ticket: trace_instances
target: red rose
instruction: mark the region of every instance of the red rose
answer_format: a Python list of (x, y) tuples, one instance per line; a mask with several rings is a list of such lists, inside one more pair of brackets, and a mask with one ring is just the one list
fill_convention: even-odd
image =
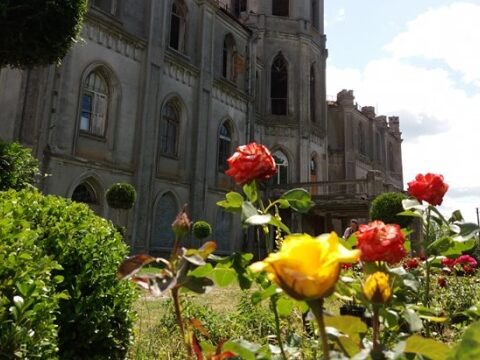
[(275, 162), (269, 150), (263, 145), (253, 142), (249, 144), (237, 147), (236, 151), (227, 161), (230, 168), (224, 173), (227, 175), (232, 177), (237, 184), (242, 185), (257, 179), (260, 180), (267, 180), (275, 174), (277, 170)]
[(361, 260), (366, 262), (381, 261), (385, 261), (391, 264), (398, 263), (402, 258), (406, 256), (406, 251), (404, 247), (404, 243), (405, 239), (399, 225), (395, 224), (385, 224), (381, 221), (374, 221), (368, 224), (360, 225), (359, 229), (355, 234), (358, 240), (358, 247), (361, 251)]
[(348, 263), (342, 263), (341, 265), (341, 269), (346, 270), (348, 270), (352, 268), (352, 264)]
[(463, 271), (467, 274), (471, 274), (475, 272), (473, 271), (475, 271), (473, 267), (467, 264), (465, 265), (463, 265)]
[(412, 269), (414, 269), (418, 267), (419, 265), (419, 260), (416, 258), (410, 258), (412, 259), (407, 259), (404, 265), (404, 266), (407, 270)]
[(454, 266), (456, 262), (455, 259), (448, 258), (444, 258), (443, 260), (442, 258), (442, 265), (449, 268), (453, 268), (453, 266)]
[(445, 277), (439, 277), (437, 280), (437, 282), (438, 286), (444, 288), (442, 287), (446, 287), (447, 283), (447, 281)]
[(416, 176), (415, 180), (408, 183), (408, 193), (420, 201), (425, 201), (432, 205), (441, 205), (444, 196), (448, 189), (448, 185), (443, 181), (443, 177), (444, 176), (430, 173), (425, 174), (427, 175), (419, 174)]
[(456, 264), (464, 264), (468, 265), (473, 268), (476, 268), (477, 266), (477, 261), (472, 256), (468, 255), (463, 255), (459, 257), (453, 262)]

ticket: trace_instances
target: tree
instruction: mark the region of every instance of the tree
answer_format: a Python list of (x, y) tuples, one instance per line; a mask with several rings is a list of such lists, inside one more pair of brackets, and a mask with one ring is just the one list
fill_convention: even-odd
[(82, 21), (87, 9), (87, 0), (25, 0), (21, 1), (11, 0), (0, 0), (0, 67), (10, 66), (18, 68), (30, 68), (36, 66), (47, 65), (58, 62), (64, 57), (80, 32)]

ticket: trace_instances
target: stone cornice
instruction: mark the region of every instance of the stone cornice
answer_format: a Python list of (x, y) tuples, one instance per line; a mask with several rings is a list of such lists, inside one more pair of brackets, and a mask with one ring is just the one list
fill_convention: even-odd
[(214, 98), (243, 112), (247, 112), (247, 105), (250, 99), (245, 93), (238, 89), (233, 85), (226, 80), (222, 79), (217, 79), (214, 81), (212, 94)]
[(135, 37), (128, 33), (112, 26), (101, 22), (89, 15), (84, 23), (81, 33), (82, 37), (87, 41), (89, 40), (112, 50), (124, 56), (139, 62), (143, 60), (146, 42), (139, 38)]

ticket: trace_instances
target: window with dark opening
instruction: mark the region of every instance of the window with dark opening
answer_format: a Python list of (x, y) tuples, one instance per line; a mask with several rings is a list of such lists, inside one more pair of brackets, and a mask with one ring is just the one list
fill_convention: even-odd
[(271, 72), (271, 110), (272, 114), (277, 115), (287, 115), (288, 97), (288, 67), (287, 63), (281, 53), (275, 59), (272, 65)]
[(162, 115), (160, 127), (160, 133), (159, 150), (160, 154), (175, 157), (177, 154), (177, 144), (179, 124), (179, 116), (178, 107), (173, 101), (169, 101), (164, 107), (162, 111)]
[(178, 51), (184, 51), (185, 26), (186, 8), (180, 3), (177, 1), (172, 4), (171, 16), (170, 33), (170, 41), (169, 43), (170, 47)]
[(318, 23), (319, 16), (318, 11), (319, 13), (318, 4), (318, 0), (312, 0), (311, 3), (311, 16), (312, 26), (318, 30), (319, 26), (319, 21)]
[(234, 0), (233, 3), (234, 11), (234, 15), (237, 17), (239, 17), (242, 12), (246, 12), (247, 10), (247, 0)]
[(314, 65), (312, 65), (310, 71), (310, 120), (315, 123), (316, 117), (316, 91), (315, 93), (316, 81)]
[(272, 15), (279, 16), (283, 16), (288, 17), (289, 15), (289, 0), (272, 0)]
[(95, 192), (92, 186), (87, 183), (82, 183), (76, 187), (71, 197), (73, 201), (89, 204), (96, 204), (97, 200)]
[(232, 152), (232, 134), (229, 126), (227, 122), (223, 122), (219, 129), (218, 146), (218, 154), (217, 167), (219, 172), (224, 172), (227, 168), (227, 160), (230, 156)]

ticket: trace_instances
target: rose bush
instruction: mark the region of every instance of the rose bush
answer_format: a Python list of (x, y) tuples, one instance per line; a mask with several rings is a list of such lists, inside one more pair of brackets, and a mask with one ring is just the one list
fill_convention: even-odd
[(381, 221), (374, 221), (370, 223), (361, 225), (355, 234), (358, 241), (358, 246), (361, 251), (361, 260), (366, 262), (385, 261), (391, 264), (399, 263), (406, 255), (406, 251), (404, 246), (405, 238), (399, 226), (395, 224), (385, 224)]
[(424, 174), (418, 174), (414, 180), (408, 183), (408, 193), (420, 201), (425, 201), (434, 206), (441, 205), (443, 201), (443, 198), (449, 187), (444, 181), (444, 179), (442, 175), (435, 174), (431, 173)]
[(242, 185), (250, 182), (253, 180), (266, 180), (272, 177), (277, 171), (275, 162), (269, 150), (263, 145), (254, 142), (237, 147), (236, 152), (227, 160), (229, 168), (225, 173), (226, 175), (231, 176), (238, 185)]

